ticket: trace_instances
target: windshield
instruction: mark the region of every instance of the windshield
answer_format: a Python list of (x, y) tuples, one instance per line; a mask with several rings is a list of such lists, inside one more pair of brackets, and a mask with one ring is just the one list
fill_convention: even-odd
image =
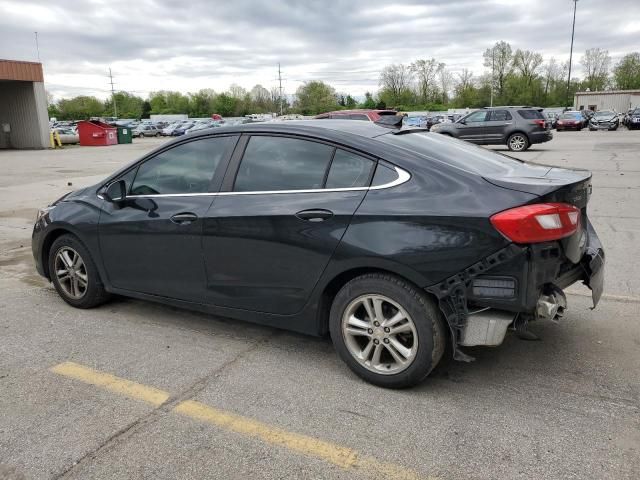
[(438, 160), (466, 171), (482, 175), (497, 174), (505, 174), (517, 168), (522, 166), (523, 162), (474, 145), (460, 140), (445, 137), (440, 134), (420, 131), (416, 131), (412, 133), (396, 134), (386, 134), (376, 137), (376, 139), (397, 147)]
[(580, 119), (581, 115), (580, 113), (565, 113), (559, 118), (564, 119), (572, 120), (575, 119)]
[(614, 115), (614, 112), (608, 111), (600, 111), (595, 114), (596, 117), (608, 117)]

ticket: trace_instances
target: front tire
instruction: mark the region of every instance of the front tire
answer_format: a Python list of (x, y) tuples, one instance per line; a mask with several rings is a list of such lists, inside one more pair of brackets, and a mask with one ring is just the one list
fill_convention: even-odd
[(438, 308), (428, 295), (405, 280), (389, 274), (376, 273), (358, 276), (343, 286), (334, 299), (330, 314), (330, 332), (335, 347), (340, 357), (352, 371), (365, 380), (375, 385), (388, 388), (403, 388), (416, 385), (426, 378), (442, 358), (446, 345), (446, 333), (442, 316)]
[(64, 301), (77, 308), (87, 309), (95, 307), (107, 301), (109, 297), (99, 276), (97, 268), (88, 250), (76, 236), (69, 234), (65, 234), (56, 239), (50, 249), (48, 263), (51, 280), (57, 292)]

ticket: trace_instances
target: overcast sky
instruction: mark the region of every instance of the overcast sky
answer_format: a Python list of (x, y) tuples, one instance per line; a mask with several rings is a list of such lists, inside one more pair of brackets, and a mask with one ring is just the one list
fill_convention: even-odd
[[(498, 40), (508, 41), (514, 47), (539, 51), (547, 59), (552, 56), (562, 61), (568, 60), (573, 0), (268, 0), (92, 1), (66, 0), (58, 1), (0, 0), (0, 59), (37, 60), (34, 31), (39, 34), (40, 58), (44, 65), (46, 88), (57, 98), (87, 93), (105, 98), (109, 91), (108, 67), (113, 69), (115, 88), (145, 96), (151, 91), (168, 89), (186, 92), (206, 88), (222, 91), (234, 82), (248, 89), (258, 83), (270, 88), (277, 85), (277, 63), (281, 62), (285, 92), (292, 93), (305, 80), (320, 79), (329, 83), (339, 91), (359, 96), (377, 89), (379, 70), (388, 63), (409, 63), (419, 58), (435, 57), (455, 72), (465, 67), (482, 74), (482, 52)], [(608, 49), (615, 63), (623, 54), (640, 49), (640, 0), (578, 0), (573, 67), (581, 74), (579, 59), (586, 48), (596, 47)]]

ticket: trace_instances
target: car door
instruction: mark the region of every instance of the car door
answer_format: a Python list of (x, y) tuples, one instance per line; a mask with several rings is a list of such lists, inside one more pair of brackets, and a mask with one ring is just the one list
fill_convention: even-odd
[(489, 113), (483, 132), (483, 138), (487, 143), (502, 144), (506, 138), (507, 134), (514, 122), (512, 115), (508, 110), (491, 110)]
[(230, 135), (199, 138), (170, 146), (146, 159), (119, 177), (127, 182), (128, 194), (125, 201), (113, 203), (105, 201), (100, 217), (98, 230), (103, 263), (110, 283), (116, 288), (190, 301), (202, 301), (206, 278), (202, 257), (202, 237), (203, 219), (213, 200), (213, 194), (219, 187), (231, 153), (239, 137)]
[(238, 149), (244, 148), (244, 153), (233, 158), (222, 188), (206, 216), (204, 224), (203, 245), (208, 284), (207, 297), (209, 302), (218, 306), (279, 314), (294, 314), (302, 309), (344, 233), (355, 211), (363, 199), (375, 168), (375, 161), (358, 153), (306, 138), (255, 134), (241, 139)]
[(462, 122), (458, 122), (459, 134), (459, 138), (468, 141), (476, 143), (482, 143), (484, 139), (486, 123), (489, 112), (485, 110), (479, 110), (468, 115)]

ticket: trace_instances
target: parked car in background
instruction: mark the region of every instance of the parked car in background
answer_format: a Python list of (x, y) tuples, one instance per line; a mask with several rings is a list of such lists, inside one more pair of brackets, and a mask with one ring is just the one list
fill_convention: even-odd
[(192, 134), (199, 131), (210, 128), (213, 128), (221, 126), (220, 123), (212, 120), (207, 120), (205, 121), (197, 122), (192, 128), (188, 129), (185, 133), (188, 134)]
[(158, 137), (161, 135), (161, 131), (154, 125), (146, 124), (141, 124), (132, 131), (132, 135), (139, 138), (146, 137)]
[(399, 112), (395, 110), (356, 109), (352, 110), (343, 110), (323, 113), (315, 116), (314, 119), (329, 119), (352, 120), (361, 120), (375, 122), (379, 120), (383, 116), (395, 115)]
[(629, 130), (633, 130), (640, 129), (640, 107), (638, 107), (630, 112), (628, 115), (627, 123), (627, 127)]
[(556, 112), (545, 112), (545, 116), (547, 117), (547, 122), (549, 123), (550, 127), (555, 129), (557, 125), (557, 123), (559, 116)]
[(586, 214), (591, 190), (591, 173), (530, 164), (456, 140), (416, 129), (388, 128), (368, 122), (314, 120), (255, 124), (205, 131), (175, 140), (133, 162), (97, 184), (72, 192), (39, 211), (32, 235), (32, 250), (38, 272), (51, 281), (61, 298), (73, 307), (86, 309), (105, 303), (111, 294), (119, 294), (316, 335), (330, 334), (339, 355), (357, 375), (379, 386), (397, 388), (421, 383), (450, 349), (458, 358), (470, 358), (460, 350), (466, 346), (496, 346), (502, 343), (509, 325), (525, 330), (528, 321), (556, 321), (568, 305), (563, 289), (581, 280), (591, 287), (594, 306), (603, 292), (604, 250)]
[(181, 136), (183, 135), (190, 129), (195, 125), (195, 122), (186, 122), (188, 123), (183, 123), (177, 127), (172, 131), (171, 136)]
[(558, 117), (556, 124), (556, 131), (573, 130), (580, 131), (585, 125), (585, 119), (583, 115), (578, 111), (567, 111)]
[(612, 131), (616, 130), (619, 126), (620, 121), (617, 113), (613, 111), (607, 110), (596, 112), (591, 118), (589, 122), (589, 131), (602, 130), (608, 130)]
[(430, 127), (429, 122), (429, 117), (425, 116), (406, 116), (403, 122), (405, 126), (414, 127), (419, 127), (428, 128)]
[(511, 151), (524, 151), (534, 144), (546, 142), (553, 138), (544, 116), (541, 108), (529, 107), (493, 107), (478, 110), (463, 117), (456, 122), (445, 122), (436, 124), (431, 127), (431, 131), (468, 141), (473, 143), (485, 145), (496, 144), (506, 144)]
[(79, 135), (75, 129), (69, 128), (54, 128), (53, 131), (59, 135), (60, 140), (62, 144), (79, 144)]

